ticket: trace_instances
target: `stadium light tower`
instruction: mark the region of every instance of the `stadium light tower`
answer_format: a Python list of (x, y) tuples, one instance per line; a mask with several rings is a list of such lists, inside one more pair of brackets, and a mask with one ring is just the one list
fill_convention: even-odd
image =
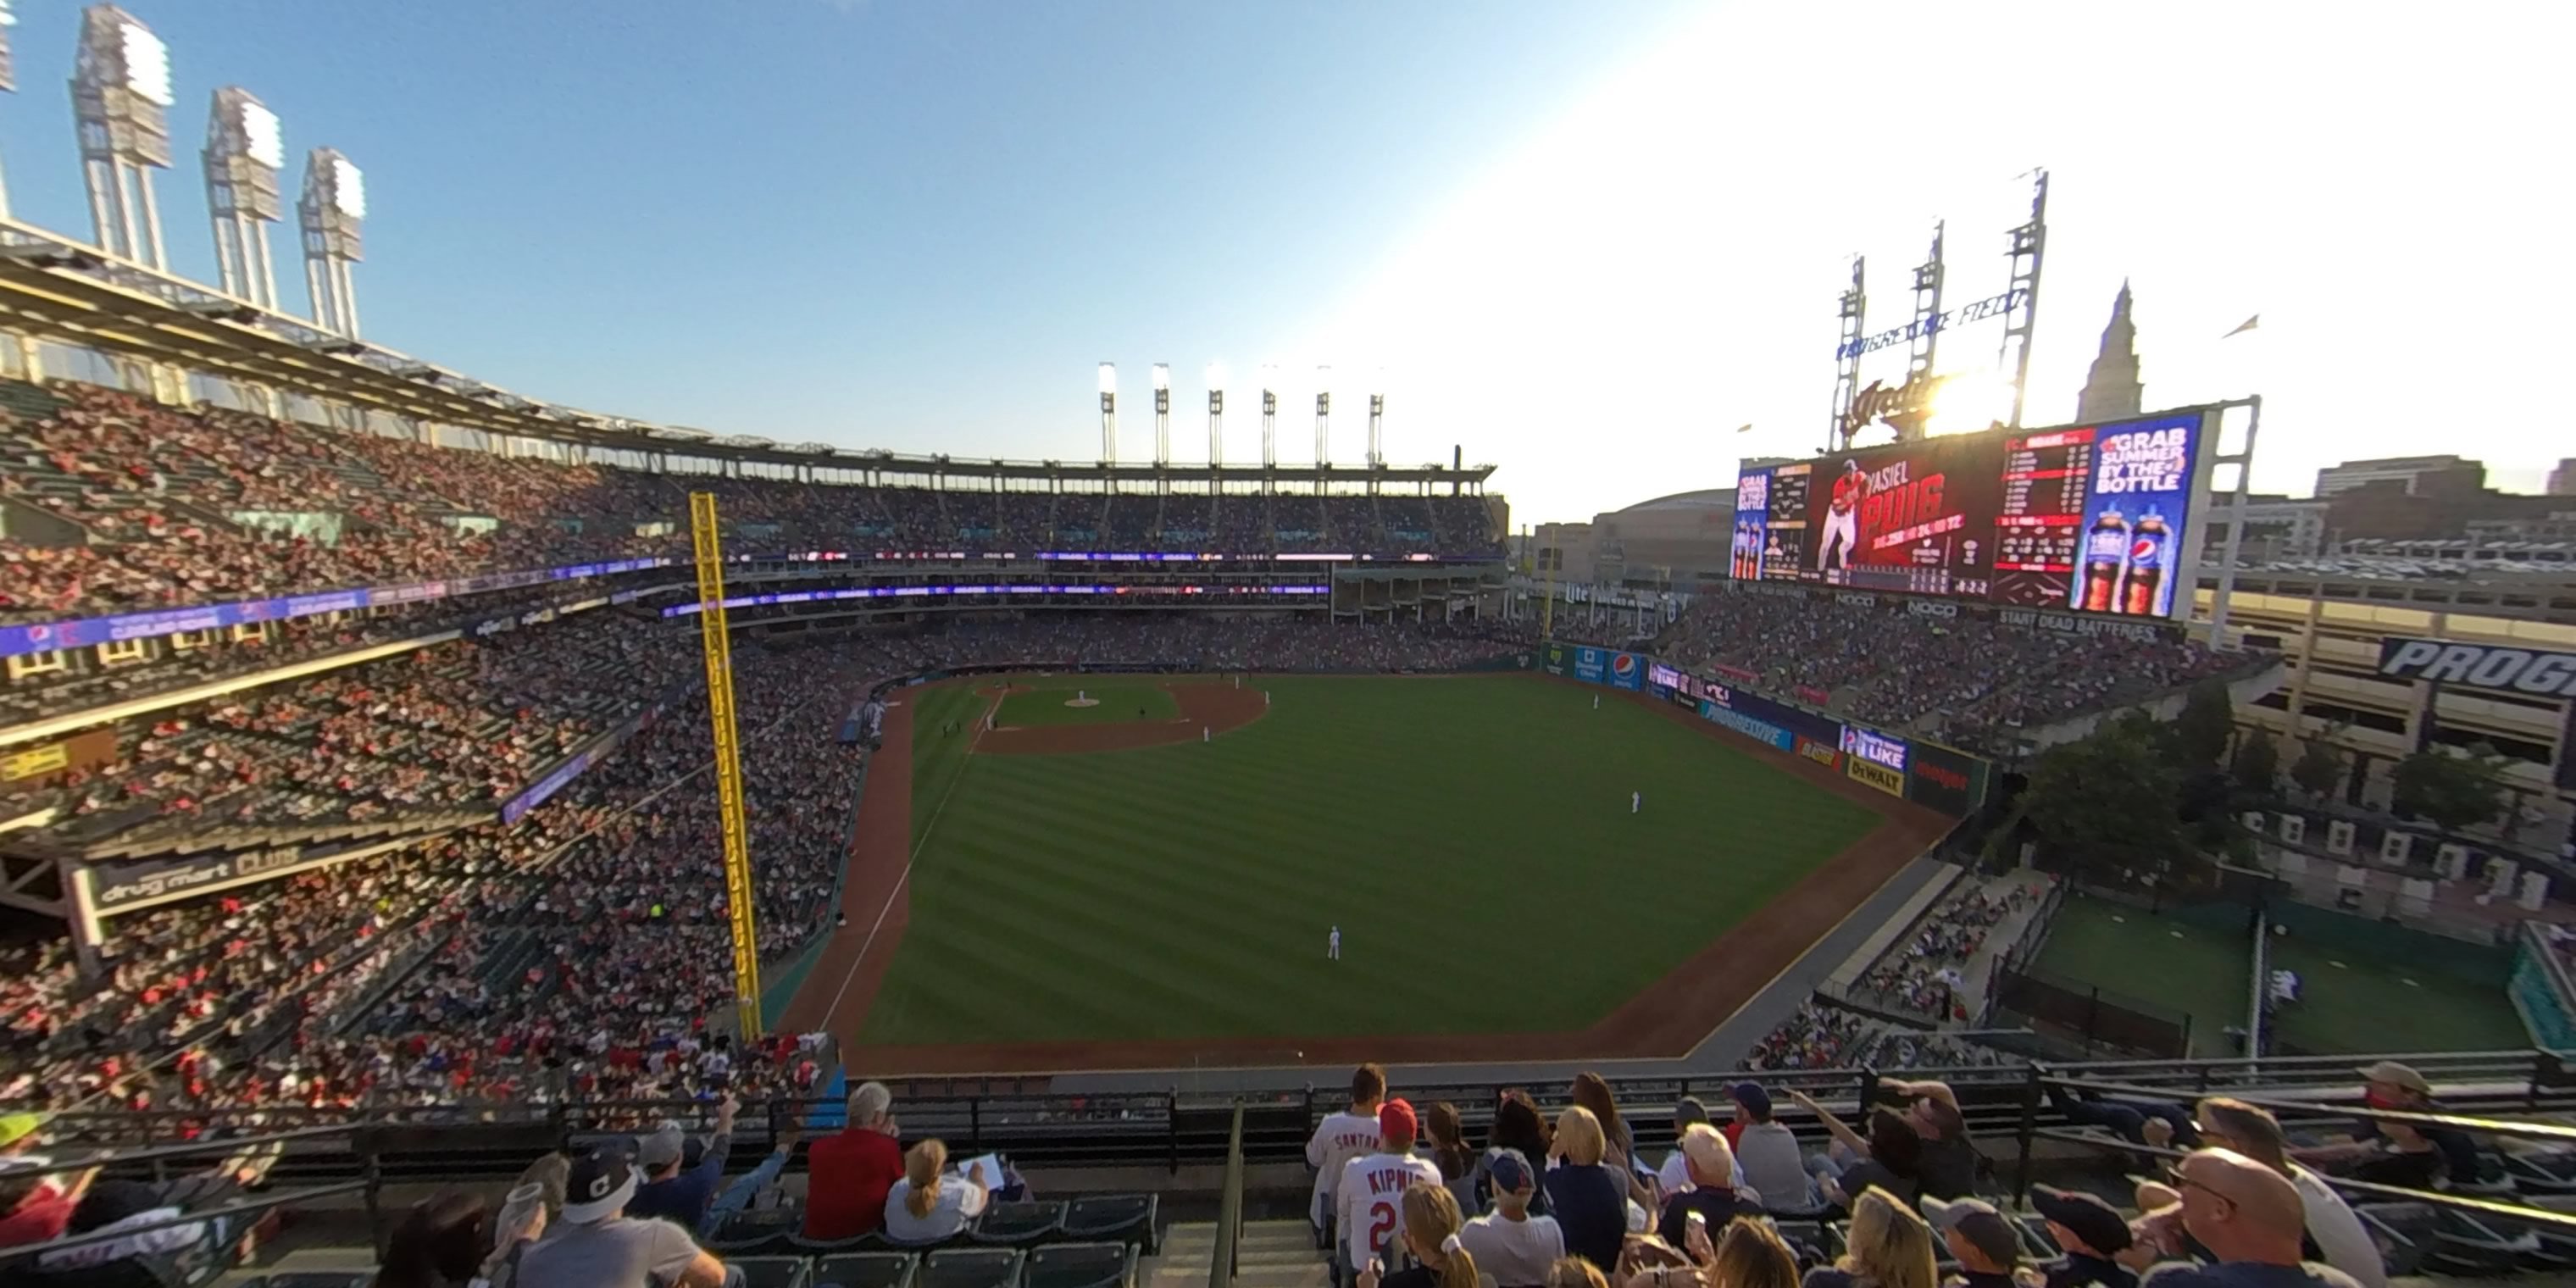
[(1155, 405), (1155, 444), (1153, 462), (1158, 470), (1166, 466), (1169, 460), (1170, 367), (1168, 363), (1155, 363), (1152, 367), (1152, 377)]
[(1221, 361), (1211, 361), (1206, 368), (1206, 380), (1208, 391), (1209, 431), (1209, 449), (1208, 462), (1212, 470), (1222, 464), (1222, 427), (1224, 388), (1228, 375), (1226, 365)]
[(1262, 464), (1265, 472), (1275, 467), (1275, 425), (1277, 409), (1277, 390), (1279, 368), (1275, 363), (1263, 363), (1260, 370), (1262, 391)]
[(1102, 361), (1099, 365), (1099, 388), (1102, 425), (1102, 463), (1114, 463), (1117, 458), (1116, 429), (1116, 371), (1114, 363)]
[(1316, 398), (1315, 464), (1320, 467), (1329, 465), (1330, 366), (1319, 366), (1316, 370), (1317, 391)]
[[(9, 0), (0, 0), (0, 91), (12, 91), (16, 89), (12, 56), (12, 30), (17, 21)], [(7, 192), (4, 173), (0, 173), (0, 218), (8, 214)]]
[(1382, 432), (1385, 401), (1386, 377), (1385, 368), (1381, 366), (1372, 370), (1372, 391), (1369, 400), (1368, 449), (1368, 463), (1371, 468), (1384, 468), (1384, 458)]
[(166, 266), (150, 170), (169, 167), (171, 154), (166, 111), (173, 101), (167, 46), (144, 25), (111, 4), (86, 8), (71, 87), (81, 156), (97, 244), (106, 251), (157, 269)]
[(366, 212), (362, 172), (342, 155), (329, 148), (315, 148), (309, 153), (299, 208), (308, 288), (316, 324), (323, 328), (355, 339), (359, 334), (359, 319), (351, 265), (363, 259), (360, 227)]
[(267, 225), (279, 219), (282, 208), (278, 180), (283, 163), (282, 136), (278, 117), (247, 91), (235, 86), (215, 91), (202, 158), (221, 285), (225, 291), (273, 312), (278, 307)]

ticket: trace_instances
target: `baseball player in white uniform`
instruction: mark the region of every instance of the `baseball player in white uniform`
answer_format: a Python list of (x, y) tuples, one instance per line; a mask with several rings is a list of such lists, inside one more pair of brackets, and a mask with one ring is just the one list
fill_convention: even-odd
[(1341, 958), (1341, 935), (1337, 925), (1330, 927), (1328, 939), (1328, 960), (1337, 961)]
[(1642, 798), (1642, 791), (1632, 791), (1632, 815), (1641, 812)]
[(1341, 1254), (1353, 1280), (1391, 1247), (1401, 1247), (1402, 1192), (1414, 1184), (1442, 1185), (1437, 1165), (1412, 1153), (1418, 1127), (1412, 1106), (1401, 1098), (1387, 1100), (1379, 1110), (1379, 1142), (1376, 1152), (1350, 1160), (1343, 1168), (1338, 1189), (1337, 1218), (1340, 1223)]
[(1385, 1091), (1384, 1074), (1375, 1064), (1366, 1064), (1353, 1073), (1351, 1106), (1327, 1116), (1317, 1127), (1306, 1146), (1306, 1159), (1317, 1171), (1310, 1193), (1310, 1222), (1320, 1230), (1328, 1225), (1343, 1168), (1351, 1160), (1376, 1152), (1379, 1139), (1378, 1113)]
[[(1832, 483), (1828, 510), (1823, 523), (1819, 549), (1819, 571), (1839, 566), (1847, 570), (1857, 546), (1857, 507), (1868, 495), (1868, 479), (1856, 460), (1846, 460), (1843, 475)], [(1839, 542), (1840, 549), (1838, 562), (1835, 548)]]

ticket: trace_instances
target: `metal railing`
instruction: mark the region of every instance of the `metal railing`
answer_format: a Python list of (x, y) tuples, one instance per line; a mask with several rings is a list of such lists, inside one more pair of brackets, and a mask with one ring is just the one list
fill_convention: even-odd
[(1231, 1288), (1238, 1273), (1244, 1206), (1245, 1161), (1243, 1148), (1244, 1108), (1239, 1102), (1233, 1109), (1209, 1275), (1209, 1288)]

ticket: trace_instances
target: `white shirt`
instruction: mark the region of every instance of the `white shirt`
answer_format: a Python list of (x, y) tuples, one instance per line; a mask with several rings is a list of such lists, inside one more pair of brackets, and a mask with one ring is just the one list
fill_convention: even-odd
[(1374, 1114), (1363, 1115), (1346, 1109), (1327, 1116), (1315, 1130), (1306, 1147), (1306, 1160), (1317, 1169), (1311, 1192), (1310, 1219), (1320, 1228), (1327, 1204), (1336, 1201), (1342, 1170), (1350, 1160), (1376, 1152), (1381, 1134)]
[(964, 1229), (968, 1221), (983, 1212), (990, 1194), (981, 1184), (952, 1173), (942, 1178), (930, 1215), (917, 1218), (906, 1205), (913, 1188), (908, 1178), (896, 1181), (888, 1193), (884, 1207), (884, 1231), (888, 1238), (910, 1242), (922, 1242), (954, 1236)]
[(2315, 1239), (2326, 1264), (2351, 1276), (2365, 1288), (2387, 1288), (2386, 1271), (2375, 1244), (2361, 1222), (2341, 1197), (2315, 1172), (2293, 1163), (2290, 1176), (2304, 1203), (2306, 1228)]
[(1353, 1268), (1365, 1268), (1371, 1259), (1390, 1246), (1399, 1246), (1402, 1224), (1401, 1192), (1417, 1183), (1440, 1186), (1443, 1181), (1436, 1166), (1428, 1160), (1407, 1154), (1370, 1153), (1345, 1164), (1338, 1186), (1337, 1212), (1345, 1252)]
[(1458, 1236), (1463, 1247), (1475, 1261), (1480, 1276), (1489, 1274), (1498, 1286), (1520, 1286), (1545, 1284), (1551, 1264), (1566, 1254), (1561, 1229), (1552, 1216), (1530, 1216), (1516, 1223), (1496, 1213), (1477, 1217), (1465, 1223)]

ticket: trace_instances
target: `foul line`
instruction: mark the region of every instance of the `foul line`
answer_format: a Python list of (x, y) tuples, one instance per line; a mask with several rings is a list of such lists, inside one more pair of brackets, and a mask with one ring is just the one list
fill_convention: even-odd
[[(854, 959), (822, 1020), (822, 1026), (828, 1032), (848, 989), (855, 980), (896, 899), (907, 884), (919, 854), (935, 830), (936, 825), (964, 774), (962, 765), (939, 798), (918, 840), (911, 847), (904, 870), (889, 891), (863, 942), (860, 952)], [(1000, 698), (996, 697), (988, 711), (998, 709)], [(979, 742), (981, 735), (979, 718), (975, 740)], [(971, 742), (968, 751), (972, 755), (973, 747)], [(907, 727), (906, 738), (912, 735)]]

